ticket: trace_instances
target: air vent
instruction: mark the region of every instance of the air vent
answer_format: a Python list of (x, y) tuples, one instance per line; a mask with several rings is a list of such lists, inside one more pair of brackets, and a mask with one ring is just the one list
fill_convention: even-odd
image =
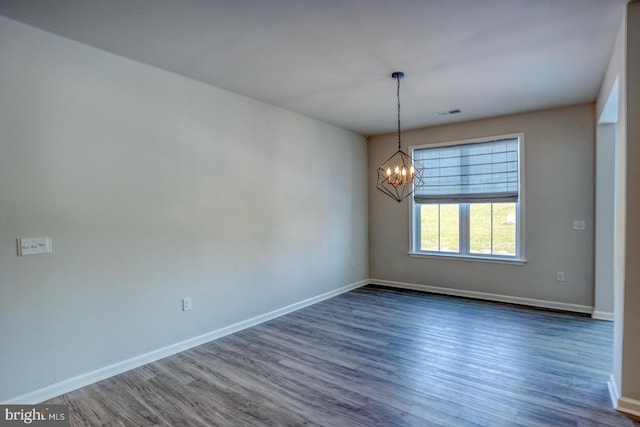
[(461, 109), (458, 108), (450, 110), (436, 113), (439, 116), (447, 116), (461, 113)]

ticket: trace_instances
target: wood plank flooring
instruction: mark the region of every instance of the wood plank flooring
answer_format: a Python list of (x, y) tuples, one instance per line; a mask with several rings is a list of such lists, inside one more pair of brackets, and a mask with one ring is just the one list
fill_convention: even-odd
[(577, 315), (453, 297), (367, 286), (290, 314), (53, 399), (47, 403), (70, 404), (72, 426), (503, 426), (640, 426), (611, 407), (606, 383), (612, 364), (612, 323)]

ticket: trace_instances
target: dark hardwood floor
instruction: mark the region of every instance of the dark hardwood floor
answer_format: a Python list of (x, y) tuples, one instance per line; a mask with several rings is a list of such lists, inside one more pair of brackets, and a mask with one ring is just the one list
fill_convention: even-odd
[(59, 397), (47, 403), (70, 404), (72, 426), (304, 426), (640, 426), (611, 407), (606, 383), (612, 364), (612, 324), (584, 316), (453, 297), (367, 286), (246, 330), (150, 364)]

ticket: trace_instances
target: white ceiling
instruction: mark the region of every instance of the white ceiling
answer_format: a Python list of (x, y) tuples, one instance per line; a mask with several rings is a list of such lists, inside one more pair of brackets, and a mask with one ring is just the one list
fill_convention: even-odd
[[(396, 81), (389, 76), (395, 69), (407, 73), (401, 83), (402, 129), (412, 128), (594, 101), (604, 73), (627, 0), (0, 0), (0, 14), (5, 16), (114, 53), (367, 135), (393, 131), (396, 127)], [(441, 117), (436, 113), (460, 107), (460, 115)]]

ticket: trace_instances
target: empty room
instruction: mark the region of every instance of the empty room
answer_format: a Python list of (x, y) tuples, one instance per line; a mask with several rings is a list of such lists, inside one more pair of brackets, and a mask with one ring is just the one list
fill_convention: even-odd
[(639, 0), (0, 0), (0, 425), (129, 426), (640, 426), (640, 167), (640, 14)]

